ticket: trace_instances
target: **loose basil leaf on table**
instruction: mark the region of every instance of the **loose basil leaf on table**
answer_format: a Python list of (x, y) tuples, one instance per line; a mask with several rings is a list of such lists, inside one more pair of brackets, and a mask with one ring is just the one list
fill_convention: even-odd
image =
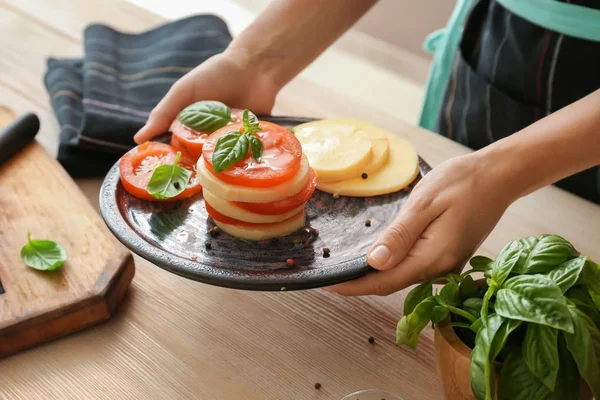
[(222, 172), (230, 167), (236, 162), (243, 160), (247, 154), (249, 144), (247, 136), (238, 131), (232, 131), (220, 137), (216, 143), (212, 158), (213, 167), (216, 174), (217, 173)]
[(509, 354), (503, 364), (500, 374), (498, 396), (499, 400), (546, 400), (551, 396), (551, 392), (529, 369), (524, 361), (523, 355), (520, 349), (516, 349)]
[(433, 310), (438, 304), (433, 297), (429, 297), (417, 305), (411, 314), (407, 315), (404, 315), (397, 325), (396, 334), (396, 344), (400, 346), (404, 344), (414, 349), (416, 349), (420, 333), (427, 325), (431, 319)]
[(174, 197), (183, 192), (188, 185), (191, 175), (190, 171), (178, 165), (181, 154), (179, 151), (176, 156), (173, 164), (161, 165), (155, 169), (147, 186), (147, 190), (155, 199), (166, 199)]
[(22, 247), (20, 255), (23, 261), (28, 267), (43, 271), (50, 271), (61, 267), (68, 257), (65, 251), (61, 246), (54, 242), (49, 240), (32, 240), (29, 232), (27, 238), (28, 242)]
[(522, 348), (524, 360), (530, 370), (550, 391), (554, 391), (559, 367), (558, 340), (558, 330), (547, 326), (531, 323), (527, 325), (525, 337)]
[(403, 314), (408, 315), (413, 312), (414, 308), (422, 301), (427, 298), (433, 295), (431, 282), (427, 282), (417, 286), (410, 291), (407, 296), (404, 303), (404, 310)]
[(231, 110), (223, 103), (216, 101), (200, 101), (187, 107), (178, 114), (177, 119), (186, 126), (194, 130), (202, 132), (212, 132), (228, 124), (231, 120)]
[(600, 330), (588, 316), (580, 310), (573, 306), (569, 306), (569, 311), (572, 317), (574, 328), (574, 333), (564, 333), (567, 346), (575, 361), (578, 367), (579, 372), (588, 384), (595, 398), (600, 398)]
[(519, 275), (507, 280), (502, 287), (496, 294), (495, 309), (496, 313), (504, 317), (529, 322), (545, 325), (573, 333), (573, 322), (565, 299), (560, 288), (547, 277), (540, 275)]
[(558, 285), (563, 293), (564, 293), (574, 285), (578, 280), (585, 263), (586, 263), (587, 257), (578, 257), (562, 263), (547, 273), (546, 276)]
[(515, 272), (522, 274), (544, 273), (556, 266), (572, 258), (579, 256), (579, 252), (574, 248), (572, 244), (563, 238), (557, 235), (542, 235), (538, 238), (532, 237), (522, 239), (518, 242), (522, 245), (523, 251), (515, 268)]

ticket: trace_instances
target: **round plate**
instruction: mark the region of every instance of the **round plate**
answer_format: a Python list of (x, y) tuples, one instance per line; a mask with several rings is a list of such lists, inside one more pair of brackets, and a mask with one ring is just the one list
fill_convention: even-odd
[[(407, 190), (386, 195), (366, 198), (341, 197), (334, 199), (332, 195), (317, 190), (307, 204), (307, 224), (318, 230), (319, 236), (313, 236), (304, 229), (281, 239), (255, 242), (235, 238), (223, 232), (213, 237), (208, 232), (215, 224), (207, 215), (201, 194), (185, 200), (172, 202), (153, 202), (140, 200), (130, 195), (121, 185), (118, 163), (113, 166), (107, 175), (100, 191), (100, 206), (102, 215), (108, 227), (119, 240), (133, 252), (164, 269), (187, 278), (210, 284), (238, 289), (272, 291), (305, 289), (327, 286), (356, 278), (371, 270), (366, 261), (366, 251), (391, 220), (396, 216), (414, 184), (432, 168), (419, 158), (420, 175)], [(282, 117), (261, 118), (289, 128), (313, 119)], [(295, 267), (287, 267), (286, 262), (291, 257), (295, 262)], [(330, 248), (330, 257), (323, 257), (323, 248)], [(364, 224), (367, 219), (371, 220), (371, 227)], [(210, 241), (210, 250), (205, 244)]]

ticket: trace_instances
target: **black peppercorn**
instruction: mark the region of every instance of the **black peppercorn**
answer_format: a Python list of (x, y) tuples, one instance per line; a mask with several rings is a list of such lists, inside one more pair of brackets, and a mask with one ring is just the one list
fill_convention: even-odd
[(369, 219), (368, 218), (365, 222), (365, 226), (370, 227), (371, 225), (371, 220)]
[(375, 338), (371, 336), (371, 337), (368, 338), (368, 342), (371, 344), (375, 343)]
[(366, 173), (362, 173), (361, 177), (362, 179), (366, 179), (368, 178), (368, 174)]
[(314, 387), (316, 388), (314, 389), (320, 390), (322, 386), (320, 383), (315, 383)]
[(210, 241), (206, 241), (205, 244), (206, 249), (211, 249), (212, 247), (212, 245)]
[(328, 248), (323, 248), (323, 257), (326, 258), (330, 257), (330, 249)]

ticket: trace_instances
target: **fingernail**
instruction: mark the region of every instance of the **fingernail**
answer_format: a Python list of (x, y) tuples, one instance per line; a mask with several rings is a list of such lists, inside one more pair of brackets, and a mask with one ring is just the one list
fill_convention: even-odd
[(383, 245), (377, 245), (374, 249), (370, 251), (368, 255), (371, 261), (380, 267), (384, 265), (388, 261), (391, 256), (391, 252), (387, 246)]

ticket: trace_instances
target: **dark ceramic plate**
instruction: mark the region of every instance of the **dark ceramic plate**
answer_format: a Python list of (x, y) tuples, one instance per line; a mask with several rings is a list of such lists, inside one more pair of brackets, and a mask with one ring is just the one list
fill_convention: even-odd
[[(319, 231), (319, 237), (312, 237), (305, 229), (278, 240), (255, 242), (238, 239), (222, 233), (213, 238), (208, 231), (215, 225), (207, 215), (201, 194), (187, 200), (170, 203), (149, 202), (137, 199), (126, 192), (120, 183), (118, 163), (109, 170), (101, 189), (100, 198), (101, 213), (109, 228), (123, 244), (135, 253), (164, 269), (187, 278), (210, 284), (238, 289), (270, 291), (306, 289), (327, 286), (356, 278), (370, 271), (364, 254), (375, 239), (398, 212), (408, 195), (405, 191), (369, 198), (357, 198), (341, 197), (335, 200), (332, 195), (317, 190), (306, 206), (308, 224)], [(312, 120), (303, 118), (271, 117), (265, 118), (288, 128)], [(420, 175), (411, 187), (431, 168), (420, 158)], [(290, 258), (294, 259), (295, 267), (288, 267), (285, 261)], [(330, 257), (323, 258), (324, 247), (330, 248)], [(371, 227), (364, 226), (367, 219), (371, 219)], [(210, 241), (211, 249), (206, 249), (205, 242)]]

